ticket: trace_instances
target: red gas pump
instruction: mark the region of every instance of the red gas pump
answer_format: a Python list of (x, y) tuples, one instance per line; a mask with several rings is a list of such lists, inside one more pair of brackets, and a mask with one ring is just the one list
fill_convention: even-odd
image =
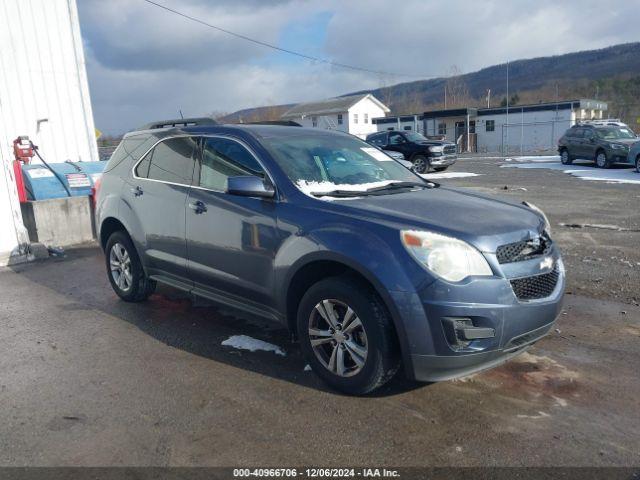
[(34, 150), (28, 136), (21, 136), (16, 139), (13, 142), (14, 153), (15, 159), (13, 163), (14, 176), (16, 183), (19, 200), (22, 204), (27, 201), (27, 197), (22, 170), (22, 164), (29, 164), (34, 155)]

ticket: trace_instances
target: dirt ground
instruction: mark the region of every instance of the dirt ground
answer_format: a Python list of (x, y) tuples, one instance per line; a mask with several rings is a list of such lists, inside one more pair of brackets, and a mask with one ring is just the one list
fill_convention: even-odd
[[(160, 288), (147, 303), (127, 304), (118, 299), (108, 285), (101, 253), (95, 244), (67, 250), (66, 256), (0, 270), (0, 465), (79, 466), (137, 465), (172, 466), (511, 466), (637, 466), (640, 462), (640, 332), (638, 231), (640, 186), (584, 181), (557, 171), (500, 168), (499, 160), (460, 160), (450, 171), (482, 174), (474, 177), (444, 178), (440, 182), (533, 202), (547, 212), (566, 261), (569, 281), (565, 305), (556, 328), (527, 352), (499, 368), (456, 381), (425, 385), (413, 384), (398, 378), (371, 398), (345, 397), (326, 388), (306, 367), (297, 346), (290, 343), (284, 330), (190, 298), (170, 288)], [(231, 335), (247, 335), (279, 345), (287, 352), (285, 357), (268, 352), (240, 351), (220, 344)], [(616, 225), (636, 232), (562, 227), (559, 223)]]

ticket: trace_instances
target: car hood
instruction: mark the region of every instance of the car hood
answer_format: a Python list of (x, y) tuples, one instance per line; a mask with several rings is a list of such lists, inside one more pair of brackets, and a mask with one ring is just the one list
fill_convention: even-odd
[(423, 229), (437, 232), (465, 240), (485, 252), (495, 252), (496, 248), (501, 245), (531, 238), (541, 233), (544, 228), (544, 219), (538, 213), (523, 205), (493, 198), (461, 189), (439, 187), (437, 188), (375, 196), (368, 196), (336, 202), (348, 212), (362, 218), (380, 221), (400, 229)]
[(426, 140), (428, 141), (413, 142), (418, 145), (434, 146), (438, 146), (455, 145), (453, 142), (446, 141), (432, 140)]

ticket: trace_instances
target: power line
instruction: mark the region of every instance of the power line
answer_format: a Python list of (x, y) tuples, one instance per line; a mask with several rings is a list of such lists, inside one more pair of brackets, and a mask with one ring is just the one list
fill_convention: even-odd
[(445, 77), (445, 75), (415, 75), (403, 73), (391, 72), (376, 70), (333, 61), (328, 59), (317, 57), (300, 52), (295, 51), (284, 48), (234, 32), (228, 30), (209, 23), (203, 20), (173, 9), (164, 5), (151, 0), (142, 0), (145, 2), (182, 17), (205, 26), (258, 45), (288, 54), (316, 62), (325, 64), (336, 67), (374, 74), (401, 77), (421, 78), (425, 79)]

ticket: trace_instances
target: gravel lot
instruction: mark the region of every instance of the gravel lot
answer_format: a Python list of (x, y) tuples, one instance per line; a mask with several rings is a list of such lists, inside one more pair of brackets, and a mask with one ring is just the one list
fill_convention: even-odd
[[(499, 159), (460, 160), (450, 171), (479, 173), (475, 177), (443, 178), (442, 183), (534, 202), (548, 213), (566, 261), (569, 280), (565, 309), (552, 333), (528, 351), (502, 367), (458, 381), (419, 386), (397, 379), (374, 397), (352, 398), (328, 390), (305, 366), (297, 347), (288, 342), (286, 332), (257, 319), (245, 318), (163, 287), (143, 305), (120, 302), (108, 286), (100, 251), (94, 244), (68, 250), (65, 257), (0, 270), (0, 465), (80, 465), (337, 466), (341, 465), (392, 466), (590, 466), (640, 465), (640, 381), (640, 313), (638, 288), (640, 277), (638, 186), (585, 181), (555, 170), (502, 168)], [(220, 344), (233, 335), (247, 335), (283, 347), (286, 357), (270, 352), (247, 352)], [(558, 224), (615, 225), (628, 230), (562, 227)]]

